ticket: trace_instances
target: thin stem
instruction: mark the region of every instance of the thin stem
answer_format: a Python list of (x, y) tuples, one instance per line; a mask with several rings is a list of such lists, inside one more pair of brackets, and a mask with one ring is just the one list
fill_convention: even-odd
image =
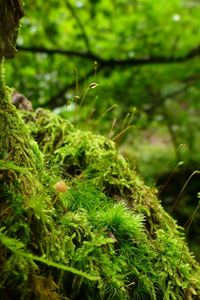
[(118, 105), (116, 104), (114, 104), (106, 110), (99, 118), (100, 119), (97, 119), (96, 123), (95, 121), (95, 126), (93, 126), (93, 128), (97, 126), (98, 123), (110, 112), (118, 107)]
[(165, 103), (163, 103), (162, 108), (163, 114), (165, 119), (165, 123), (168, 130), (169, 134), (171, 138), (172, 143), (174, 147), (175, 153), (177, 160), (177, 162), (181, 161), (181, 154), (179, 148), (179, 144), (177, 140), (177, 137), (173, 129), (173, 128), (170, 118), (169, 114), (165, 105)]
[(80, 103), (79, 108), (81, 107), (86, 96), (90, 88), (88, 87), (86, 90)]
[(0, 92), (3, 88), (4, 89), (5, 84), (4, 79), (4, 61), (3, 57), (0, 61)]
[(4, 77), (5, 79), (4, 64), (4, 58), (1, 58), (0, 63), (0, 102), (1, 102), (5, 100), (6, 91), (5, 86), (5, 82)]
[[(189, 230), (190, 227), (199, 208), (200, 204), (200, 201), (199, 201), (196, 208), (195, 209), (195, 210), (189, 222), (186, 230), (185, 235), (187, 237)], [(183, 242), (183, 244), (180, 257), (179, 261), (177, 265), (177, 267), (179, 267), (183, 256), (184, 246), (185, 248), (185, 242)]]
[[(176, 172), (178, 168), (184, 164), (183, 160), (182, 162), (181, 160), (175, 167), (169, 176), (159, 192), (158, 193), (158, 197), (161, 195), (166, 188), (168, 184)], [(156, 181), (157, 183), (157, 181), (159, 177), (158, 177)]]
[(111, 139), (116, 143), (119, 142), (119, 138), (120, 138), (130, 129), (135, 127), (133, 125), (129, 125), (121, 131), (115, 136)]
[(173, 212), (176, 206), (178, 201), (181, 197), (185, 189), (189, 182), (192, 178), (194, 175), (199, 174), (200, 174), (200, 171), (197, 170), (193, 172), (189, 177), (181, 190), (177, 198), (172, 207), (170, 211), (170, 214)]

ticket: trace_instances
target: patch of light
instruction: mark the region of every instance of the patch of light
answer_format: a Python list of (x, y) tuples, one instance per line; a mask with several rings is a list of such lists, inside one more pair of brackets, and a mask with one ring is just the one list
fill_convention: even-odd
[(180, 15), (176, 14), (172, 16), (173, 21), (177, 22), (180, 21), (181, 17)]
[(81, 2), (83, 1), (76, 1), (76, 4), (77, 8), (81, 8), (85, 5)]
[(23, 37), (19, 36), (17, 40), (17, 44), (21, 46), (22, 44), (23, 46), (24, 41)]
[(67, 109), (66, 105), (62, 105), (64, 106), (57, 107), (54, 109), (53, 110), (53, 111), (55, 114), (59, 114), (65, 111), (67, 111)]
[(33, 25), (30, 27), (30, 31), (33, 33), (35, 33), (37, 30), (37, 26)]
[(67, 107), (67, 111), (75, 111), (76, 107), (76, 104), (74, 103), (72, 103)]
[(129, 51), (128, 54), (129, 57), (131, 58), (135, 56), (135, 52), (133, 51)]

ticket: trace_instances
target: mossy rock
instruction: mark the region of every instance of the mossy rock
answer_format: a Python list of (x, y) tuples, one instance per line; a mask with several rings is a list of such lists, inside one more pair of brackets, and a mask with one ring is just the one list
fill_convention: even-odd
[[(19, 156), (13, 156), (11, 160), (5, 159), (5, 152), (0, 161), (0, 194), (1, 198), (0, 213), (0, 299), (139, 299), (200, 299), (200, 271), (199, 266), (188, 249), (185, 239), (183, 229), (177, 226), (175, 221), (165, 212), (157, 198), (156, 191), (146, 186), (135, 171), (131, 169), (126, 161), (117, 151), (113, 142), (103, 137), (77, 129), (67, 121), (49, 111), (39, 109), (35, 112), (21, 113), (26, 125), (21, 120), (22, 138), (26, 135), (28, 143), (26, 153), (30, 153), (31, 161), (34, 165), (28, 166), (19, 161)], [(30, 193), (24, 192), (20, 183), (25, 173), (28, 177), (31, 172)], [(59, 192), (58, 184), (64, 184), (65, 192)], [(40, 161), (43, 154), (44, 163), (34, 166)], [(20, 114), (10, 105), (15, 116)], [(33, 145), (36, 141), (40, 149)]]

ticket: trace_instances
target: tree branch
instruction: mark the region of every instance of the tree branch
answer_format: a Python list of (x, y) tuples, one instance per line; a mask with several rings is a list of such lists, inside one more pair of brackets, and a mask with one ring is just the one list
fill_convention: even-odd
[[(83, 59), (86, 59), (90, 61), (97, 62), (98, 67), (98, 71), (104, 68), (124, 67), (138, 66), (158, 64), (162, 64), (179, 63), (184, 62), (196, 57), (200, 56), (200, 45), (195, 48), (191, 50), (183, 56), (175, 57), (177, 56), (162, 56), (141, 58), (121, 59), (106, 59), (95, 54), (91, 52), (81, 52), (73, 50), (50, 49), (42, 47), (32, 47), (18, 46), (17, 49), (22, 51), (36, 53), (44, 53), (50, 55), (57, 55), (55, 54), (73, 57), (79, 57)], [(76, 85), (77, 81), (76, 81), (64, 86), (57, 94), (51, 97), (48, 103), (52, 109), (55, 107), (55, 101), (63, 96), (68, 89), (72, 88)], [(87, 78), (94, 74), (94, 70), (92, 69), (85, 76), (81, 77), (78, 81), (79, 84), (83, 82)], [(166, 99), (160, 99), (159, 103), (163, 101)], [(156, 106), (158, 105), (156, 102)]]
[(80, 19), (76, 13), (75, 9), (74, 8), (69, 1), (66, 1), (66, 5), (70, 11), (72, 15), (76, 21), (82, 33), (82, 35), (84, 39), (87, 50), (90, 51), (90, 43), (84, 27)]
[(91, 61), (98, 60), (102, 60), (98, 56), (90, 52), (81, 52), (73, 50), (52, 49), (50, 49), (42, 47), (22, 46), (17, 45), (17, 50), (25, 52), (38, 53), (40, 53), (50, 55), (57, 55), (55, 54), (62, 55), (72, 57), (78, 57), (86, 59)]
[(194, 58), (200, 56), (200, 45), (199, 45), (195, 48), (190, 50), (189, 52), (182, 56), (156, 56), (140, 58), (118, 59), (106, 59), (93, 53), (89, 51), (87, 52), (81, 52), (73, 50), (50, 49), (42, 47), (34, 47), (18, 46), (17, 49), (25, 52), (40, 53), (44, 53), (49, 55), (53, 55), (57, 54), (61, 55), (78, 57), (86, 59), (92, 61), (96, 61), (103, 67), (115, 67), (119, 66), (123, 67), (132, 66), (140, 66), (154, 64), (161, 64), (180, 63)]
[(173, 91), (163, 96), (161, 96), (157, 94), (156, 98), (158, 99), (156, 100), (152, 106), (144, 110), (148, 115), (152, 115), (156, 109), (164, 104), (167, 99), (176, 97), (176, 96), (186, 92), (189, 88), (199, 81), (200, 81), (200, 76), (198, 75), (194, 75), (187, 78), (183, 79), (181, 83), (184, 83), (185, 85), (179, 89), (178, 89), (175, 91)]

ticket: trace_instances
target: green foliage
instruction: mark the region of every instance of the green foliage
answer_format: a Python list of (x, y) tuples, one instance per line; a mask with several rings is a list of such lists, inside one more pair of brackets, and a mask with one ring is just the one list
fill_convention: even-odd
[[(173, 63), (172, 57), (185, 57), (192, 50), (198, 54), (199, 32), (195, 29), (199, 27), (200, 13), (200, 7), (197, 1), (174, 0), (157, 2), (149, 0), (143, 1), (139, 0), (130, 2), (118, 0), (114, 5), (111, 0), (107, 1), (101, 0), (94, 3), (88, 0), (83, 0), (79, 2), (67, 1), (49, 1), (45, 4), (40, 0), (33, 3), (26, 3), (26, 14), (24, 18), (18, 44), (22, 49), (14, 62), (8, 64), (8, 74), (9, 82), (31, 99), (35, 107), (42, 105), (50, 106), (54, 108), (63, 105), (79, 96), (81, 101), (90, 83), (94, 82), (101, 83), (98, 88), (88, 93), (83, 105), (89, 113), (94, 109), (93, 118), (97, 119), (110, 107), (115, 103), (119, 104), (119, 113), (111, 112), (103, 121), (99, 127), (100, 132), (109, 130), (110, 124), (106, 125), (106, 118), (111, 122), (116, 115), (124, 117), (131, 106), (144, 110), (150, 117), (160, 115), (165, 119), (162, 108), (164, 102), (171, 99), (178, 103), (179, 111), (182, 104), (199, 108), (198, 94), (199, 86), (199, 70), (198, 57), (187, 61), (181, 60), (177, 63)], [(81, 121), (83, 127), (88, 120), (88, 114), (81, 109), (77, 118)], [(150, 63), (144, 66), (136, 63), (131, 67), (131, 60), (149, 59)], [(163, 63), (151, 61), (151, 58), (158, 58), (167, 57), (168, 61)], [(63, 107), (68, 118), (71, 117), (72, 104), (69, 108)], [(127, 64), (118, 66), (117, 61), (121, 59), (128, 60)], [(104, 67), (105, 59), (110, 59), (113, 63)], [(48, 50), (35, 52), (31, 48), (43, 48)], [(49, 53), (48, 49), (59, 50), (54, 54)], [(58, 53), (63, 50), (67, 50), (66, 55)], [(76, 51), (80, 53), (84, 55), (76, 55)], [(186, 112), (190, 119), (190, 112)], [(45, 17), (48, 10), (48, 18)], [(28, 50), (23, 52), (24, 47)], [(78, 82), (82, 77), (82, 82)]]

